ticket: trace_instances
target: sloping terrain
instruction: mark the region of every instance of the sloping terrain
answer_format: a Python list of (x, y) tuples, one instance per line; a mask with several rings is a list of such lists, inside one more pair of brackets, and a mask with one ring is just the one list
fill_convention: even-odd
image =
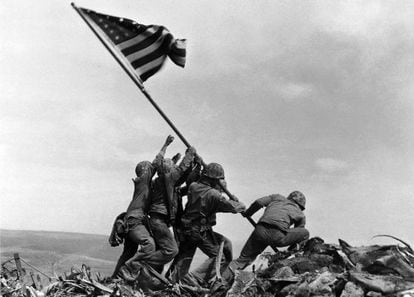
[(85, 264), (91, 267), (94, 271), (99, 272), (105, 275), (110, 275), (117, 260), (122, 251), (122, 247), (112, 248), (107, 242), (107, 236), (87, 234), (59, 232), (35, 231), (8, 230), (0, 229), (0, 241), (1, 263), (13, 257), (13, 253), (19, 253), (20, 257), (49, 275), (57, 274), (61, 274), (70, 270), (73, 265), (78, 264)]
[[(74, 265), (78, 266), (84, 264), (91, 267), (92, 271), (97, 272), (107, 276), (111, 275), (117, 260), (122, 252), (122, 246), (113, 248), (109, 246), (107, 236), (103, 235), (62, 232), (13, 230), (0, 229), (0, 247), (1, 263), (13, 257), (13, 253), (19, 253), (20, 257), (50, 275), (55, 273), (59, 275), (69, 271)], [(192, 267), (198, 266), (206, 257), (198, 250), (193, 261)], [(242, 242), (233, 242), (234, 257), (241, 251)]]

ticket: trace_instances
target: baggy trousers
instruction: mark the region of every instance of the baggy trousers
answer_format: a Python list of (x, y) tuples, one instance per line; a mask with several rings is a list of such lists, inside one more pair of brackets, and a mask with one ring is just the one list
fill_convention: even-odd
[(304, 228), (292, 228), (287, 230), (287, 232), (283, 232), (277, 228), (262, 224), (259, 223), (246, 242), (241, 252), (239, 257), (231, 262), (223, 274), (223, 279), (230, 283), (234, 276), (234, 271), (238, 269), (243, 269), (252, 263), (256, 258), (260, 254), (265, 250), (267, 246), (284, 247), (301, 242), (309, 238), (309, 231)]
[(146, 263), (150, 264), (150, 265), (160, 273), (162, 273), (165, 264), (171, 261), (177, 255), (178, 251), (178, 247), (173, 234), (170, 230), (167, 224), (165, 216), (152, 215), (149, 220), (150, 228), (154, 238), (156, 246), (156, 250), (151, 253), (146, 259)]
[[(179, 251), (172, 264), (169, 270), (173, 273), (172, 277), (173, 281), (177, 282), (186, 278), (194, 279), (199, 283), (207, 282), (215, 273), (215, 259), (219, 252), (220, 243), (224, 240), (223, 254), (223, 258), (221, 265), (221, 270), (223, 270), (232, 259), (232, 245), (230, 240), (221, 234), (208, 229), (200, 232), (199, 231), (193, 232), (185, 235), (180, 242)], [(190, 267), (197, 248), (198, 248), (210, 258), (206, 260), (190, 274), (189, 271)]]
[(129, 230), (125, 238), (123, 252), (120, 257), (114, 270), (112, 277), (116, 277), (120, 269), (126, 262), (132, 258), (135, 260), (141, 260), (146, 258), (155, 251), (155, 243), (148, 230), (143, 224), (135, 222), (131, 219), (130, 222), (127, 222)]

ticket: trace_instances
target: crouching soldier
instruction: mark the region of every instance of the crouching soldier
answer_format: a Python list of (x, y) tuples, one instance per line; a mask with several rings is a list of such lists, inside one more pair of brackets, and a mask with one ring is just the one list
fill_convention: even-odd
[[(294, 191), (286, 198), (278, 194), (267, 196), (256, 200), (243, 214), (245, 216), (251, 216), (261, 208), (266, 207), (263, 215), (245, 244), (238, 258), (230, 263), (222, 276), (226, 284), (230, 284), (234, 278), (234, 273), (236, 269), (243, 269), (252, 263), (260, 253), (264, 251), (267, 246), (280, 247), (293, 246), (308, 239), (309, 235), (308, 230), (304, 228), (306, 221), (303, 211), (305, 208), (306, 200), (304, 195), (298, 191)], [(293, 229), (289, 227), (293, 225)]]
[[(189, 186), (188, 193), (188, 200), (181, 220), (180, 241), (179, 252), (175, 259), (173, 265), (176, 267), (170, 267), (170, 271), (174, 271), (173, 281), (181, 281), (191, 284), (195, 282), (199, 285), (205, 283), (215, 273), (214, 260), (219, 252), (220, 243), (224, 240), (226, 247), (224, 255), (225, 260), (223, 265), (226, 265), (232, 260), (231, 241), (218, 233), (213, 231), (213, 227), (216, 223), (216, 213), (223, 212), (239, 213), (245, 210), (245, 206), (234, 197), (233, 200), (227, 200), (217, 188), (221, 180), (224, 180), (224, 171), (221, 165), (216, 163), (210, 163), (205, 168), (199, 181), (193, 183)], [(203, 264), (192, 273), (188, 273), (193, 258), (197, 248), (209, 257)]]
[(133, 280), (136, 278), (134, 264), (134, 260), (141, 260), (146, 258), (155, 251), (155, 243), (146, 225), (146, 212), (150, 190), (151, 181), (157, 169), (161, 165), (167, 146), (175, 139), (171, 136), (168, 136), (163, 146), (153, 162), (145, 161), (139, 162), (135, 169), (136, 176), (133, 180), (134, 186), (134, 190), (132, 200), (129, 205), (126, 212), (123, 217), (124, 223), (124, 248), (113, 273), (112, 277), (116, 277), (118, 274), (126, 280)]

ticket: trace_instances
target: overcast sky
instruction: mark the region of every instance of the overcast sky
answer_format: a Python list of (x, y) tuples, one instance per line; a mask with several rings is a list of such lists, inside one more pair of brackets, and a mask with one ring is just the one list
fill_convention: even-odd
[[(391, 234), (414, 244), (414, 5), (411, 1), (145, 1), (115, 1), (79, 0), (76, 5), (113, 15), (133, 19), (140, 23), (165, 25), (177, 38), (187, 38), (187, 64), (183, 70), (168, 61), (163, 69), (145, 83), (147, 90), (206, 162), (219, 162), (224, 166), (229, 189), (248, 205), (257, 198), (274, 193), (285, 195), (294, 190), (301, 190), (307, 198), (307, 225), (312, 236), (320, 236), (330, 243), (342, 238), (352, 243), (371, 244), (380, 242), (370, 237), (379, 234)], [(1, 228), (64, 231), (109, 234), (115, 216), (126, 209), (132, 196), (134, 169), (137, 162), (153, 158), (171, 130), (72, 8), (69, 1), (26, 1), (4, 0), (0, 2), (0, 74), (1, 96), (0, 119), (0, 166)], [(234, 240), (245, 241), (253, 228), (241, 215), (224, 214), (220, 216), (216, 229)], [(185, 151), (185, 147), (177, 137), (167, 155)]]

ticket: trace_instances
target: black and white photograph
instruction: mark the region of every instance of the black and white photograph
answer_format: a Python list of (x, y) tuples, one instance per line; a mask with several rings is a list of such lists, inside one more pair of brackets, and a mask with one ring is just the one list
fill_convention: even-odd
[(119, 296), (132, 297), (158, 296), (213, 297), (258, 296), (305, 297), (318, 296), (341, 297), (385, 296), (414, 297), (414, 1), (342, 1), (160, 0), (95, 0), (53, 1), (3, 0), (0, 4), (0, 76), (1, 96), (0, 119), (0, 211), (1, 297)]

